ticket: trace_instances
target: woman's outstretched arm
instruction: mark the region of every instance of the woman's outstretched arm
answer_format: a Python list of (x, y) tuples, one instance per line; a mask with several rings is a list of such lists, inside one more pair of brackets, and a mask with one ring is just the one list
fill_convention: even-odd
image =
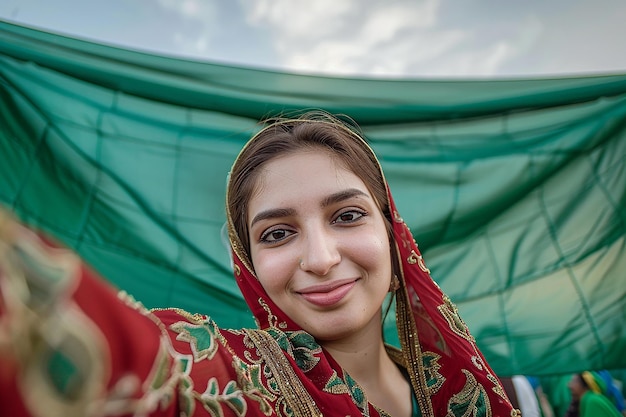
[(111, 286), (98, 277), (72, 252), (57, 246), (20, 225), (0, 208), (0, 415), (23, 416), (177, 415), (176, 377), (168, 350), (170, 345), (166, 330), (158, 320), (141, 307), (121, 298)]

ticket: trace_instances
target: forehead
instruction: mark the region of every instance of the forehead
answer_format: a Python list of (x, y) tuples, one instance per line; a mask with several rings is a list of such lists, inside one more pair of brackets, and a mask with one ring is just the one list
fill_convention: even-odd
[(254, 184), (249, 206), (249, 213), (261, 204), (270, 203), (274, 204), (278, 201), (288, 201), (292, 202), (309, 197), (320, 196), (348, 187), (356, 187), (370, 195), (369, 191), (364, 183), (356, 174), (352, 172), (342, 160), (328, 151), (320, 149), (300, 150), (273, 158), (260, 167)]

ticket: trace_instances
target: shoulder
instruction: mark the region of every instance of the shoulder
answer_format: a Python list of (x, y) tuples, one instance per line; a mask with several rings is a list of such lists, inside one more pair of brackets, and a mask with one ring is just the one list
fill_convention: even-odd
[(195, 362), (205, 359), (212, 359), (219, 348), (227, 345), (226, 339), (224, 338), (220, 329), (213, 319), (206, 315), (188, 312), (184, 310), (176, 308), (169, 308), (165, 309), (154, 309), (150, 310), (149, 314), (155, 317), (169, 336), (173, 347), (177, 351), (193, 354)]
[(182, 321), (190, 323), (199, 324), (207, 322), (212, 321), (209, 316), (204, 315), (196, 313), (191, 313), (179, 308), (156, 308), (154, 309), (150, 309), (148, 313), (152, 314), (160, 320), (163, 324), (169, 324)]
[(587, 392), (581, 399), (581, 417), (619, 417), (620, 415), (617, 409), (608, 398), (602, 395), (591, 392)]

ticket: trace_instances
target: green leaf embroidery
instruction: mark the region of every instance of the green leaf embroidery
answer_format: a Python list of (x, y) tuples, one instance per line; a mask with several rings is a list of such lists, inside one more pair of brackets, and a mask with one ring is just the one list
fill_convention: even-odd
[(174, 331), (178, 333), (177, 340), (189, 342), (193, 353), (194, 361), (197, 362), (206, 359), (212, 359), (217, 351), (216, 335), (218, 331), (212, 320), (205, 320), (198, 324), (194, 324), (186, 322), (176, 322), (169, 327)]

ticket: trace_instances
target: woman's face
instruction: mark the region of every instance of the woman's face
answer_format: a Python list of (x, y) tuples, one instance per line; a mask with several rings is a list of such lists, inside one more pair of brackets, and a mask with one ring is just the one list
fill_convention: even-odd
[(580, 399), (587, 389), (583, 382), (578, 374), (574, 374), (570, 380), (568, 384), (568, 388), (569, 388), (572, 395), (572, 399), (576, 400), (580, 400)]
[(250, 232), (251, 259), (260, 282), (274, 303), (296, 323), (320, 341), (335, 341), (367, 332), (380, 336), (381, 305), (389, 289), (391, 273), (390, 243), (382, 214), (372, 196), (361, 179), (338, 163), (326, 151), (301, 151), (272, 159), (262, 167), (248, 210), (248, 225)]

